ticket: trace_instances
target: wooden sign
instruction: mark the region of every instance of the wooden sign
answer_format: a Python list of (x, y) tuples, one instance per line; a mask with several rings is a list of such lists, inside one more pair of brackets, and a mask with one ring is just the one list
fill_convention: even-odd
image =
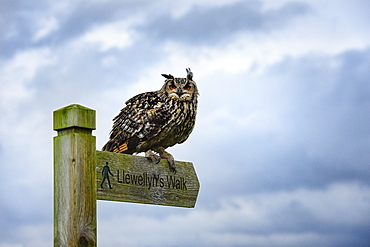
[(138, 203), (183, 207), (193, 208), (195, 205), (198, 194), (200, 185), (192, 163), (175, 161), (177, 169), (176, 174), (170, 171), (169, 166), (166, 160), (162, 160), (157, 164), (150, 161), (146, 158), (142, 156), (131, 155), (114, 153), (110, 152), (96, 151), (97, 168), (96, 169), (96, 177), (97, 199), (104, 200)]

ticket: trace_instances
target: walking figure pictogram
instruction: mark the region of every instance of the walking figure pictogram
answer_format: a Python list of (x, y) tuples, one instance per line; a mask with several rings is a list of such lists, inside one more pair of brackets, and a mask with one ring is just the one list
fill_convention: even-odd
[(100, 187), (103, 188), (103, 184), (107, 178), (109, 187), (111, 190), (112, 188), (110, 181), (109, 175), (114, 176), (111, 172), (109, 166), (108, 167), (108, 162), (106, 162), (106, 164), (103, 168), (102, 173), (103, 179), (101, 184)]

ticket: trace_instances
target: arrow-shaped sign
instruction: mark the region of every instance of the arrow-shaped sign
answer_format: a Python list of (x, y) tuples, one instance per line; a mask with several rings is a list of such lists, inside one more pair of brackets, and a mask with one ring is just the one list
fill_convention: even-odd
[(200, 186), (193, 164), (189, 162), (185, 162), (175, 161), (177, 170), (176, 174), (171, 171), (166, 160), (162, 160), (157, 164), (150, 161), (145, 157), (132, 155), (114, 153), (110, 152), (96, 151), (97, 163), (96, 175), (97, 181), (97, 199), (102, 200), (118, 201), (136, 203), (152, 204), (169, 206), (186, 207), (193, 208), (195, 205)]

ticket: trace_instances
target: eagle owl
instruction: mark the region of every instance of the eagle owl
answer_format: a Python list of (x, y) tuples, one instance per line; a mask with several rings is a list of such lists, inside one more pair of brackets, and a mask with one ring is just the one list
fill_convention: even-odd
[(101, 150), (105, 151), (130, 154), (144, 152), (146, 157), (152, 161), (158, 163), (161, 158), (166, 159), (170, 166), (171, 171), (176, 172), (176, 169), (173, 156), (164, 149), (182, 143), (188, 138), (194, 127), (196, 116), (198, 91), (196, 83), (193, 80), (193, 74), (188, 67), (186, 78), (176, 78), (170, 74), (162, 74), (166, 79), (161, 89), (157, 91), (143, 93), (133, 97), (126, 102), (126, 105), (113, 120), (113, 126), (111, 131), (109, 140)]

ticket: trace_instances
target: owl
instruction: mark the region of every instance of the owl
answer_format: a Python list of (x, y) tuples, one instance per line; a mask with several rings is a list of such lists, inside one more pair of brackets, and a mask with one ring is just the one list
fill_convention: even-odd
[(170, 165), (170, 170), (176, 173), (176, 168), (173, 156), (164, 149), (182, 143), (187, 140), (194, 127), (196, 117), (198, 92), (197, 86), (193, 79), (193, 74), (189, 68), (186, 69), (187, 74), (186, 78), (176, 78), (170, 74), (161, 74), (166, 78), (164, 84), (160, 90), (140, 94), (133, 97), (126, 102), (126, 105), (113, 120), (113, 125), (108, 142), (104, 146), (101, 150), (112, 152), (130, 154), (145, 152), (145, 157), (152, 161), (157, 163), (162, 159), (166, 159)]

